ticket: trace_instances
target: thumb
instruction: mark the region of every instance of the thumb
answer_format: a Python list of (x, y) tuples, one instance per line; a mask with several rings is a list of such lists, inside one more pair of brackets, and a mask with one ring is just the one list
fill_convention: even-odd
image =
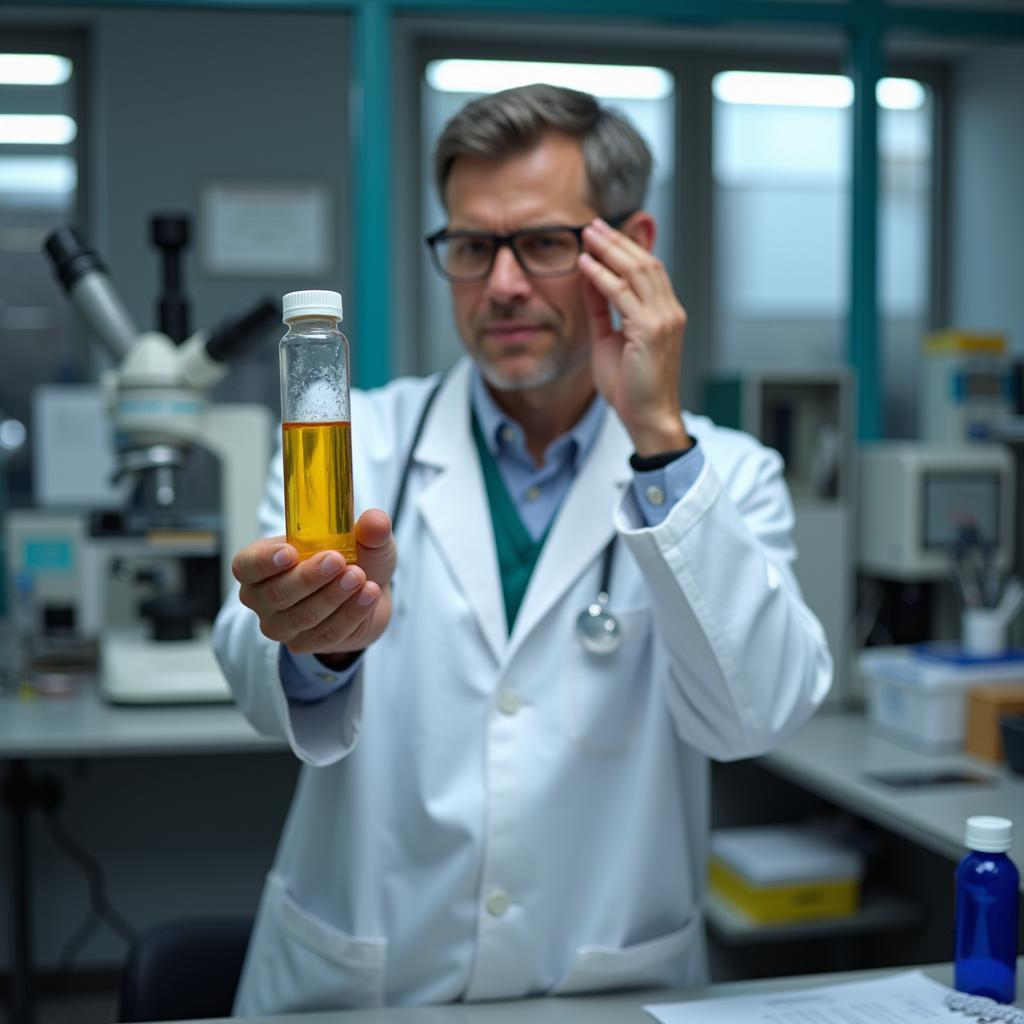
[(396, 560), (396, 550), (389, 517), (381, 509), (369, 509), (361, 514), (355, 525), (355, 537), (357, 548), (357, 562), (366, 574), (367, 578), (376, 582), (383, 588), (389, 581), (394, 571)]

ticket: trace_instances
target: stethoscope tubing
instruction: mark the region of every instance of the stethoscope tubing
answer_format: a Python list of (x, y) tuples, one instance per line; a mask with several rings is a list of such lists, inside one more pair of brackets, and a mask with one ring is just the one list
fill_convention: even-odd
[[(432, 407), (447, 377), (447, 370), (440, 377), (430, 392), (423, 406), (407, 451), (391, 516), (392, 532), (396, 533), (399, 520), (404, 507), (407, 488), (416, 449)], [(610, 586), (617, 538), (614, 534), (603, 551), (598, 603), (601, 605), (604, 615), (614, 623), (616, 632), (618, 627), (614, 615), (606, 610), (610, 592)]]

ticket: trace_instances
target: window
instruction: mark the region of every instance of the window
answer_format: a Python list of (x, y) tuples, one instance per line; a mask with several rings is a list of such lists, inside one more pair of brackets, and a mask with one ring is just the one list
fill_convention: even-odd
[[(713, 77), (714, 359), (717, 369), (824, 366), (846, 362), (846, 315), (849, 302), (849, 189), (852, 83), (844, 76), (727, 70)], [(930, 89), (911, 79), (883, 79), (878, 85), (880, 172), (880, 297), (884, 378), (894, 383), (887, 396), (886, 434), (905, 437), (916, 432), (915, 397), (899, 385), (916, 377), (907, 361), (916, 360), (928, 320), (931, 234), (932, 99)]]

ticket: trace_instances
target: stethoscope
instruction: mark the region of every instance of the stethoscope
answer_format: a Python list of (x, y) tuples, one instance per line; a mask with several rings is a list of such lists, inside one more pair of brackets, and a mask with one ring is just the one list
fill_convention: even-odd
[[(595, 601), (577, 615), (575, 630), (578, 641), (587, 652), (600, 656), (609, 656), (620, 648), (622, 641), (622, 630), (618, 619), (608, 608), (610, 583), (614, 558), (616, 539), (614, 535), (604, 549), (599, 590)], [(416, 425), (399, 480), (399, 484), (391, 517), (393, 535), (397, 530), (397, 526), (404, 504), (407, 486), (413, 463), (415, 450), (425, 425), (428, 415), (445, 379), (443, 374), (428, 396)]]

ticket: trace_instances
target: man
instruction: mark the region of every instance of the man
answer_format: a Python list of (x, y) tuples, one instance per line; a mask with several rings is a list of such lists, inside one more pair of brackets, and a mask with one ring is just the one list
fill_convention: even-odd
[[(363, 513), (357, 522), (358, 566), (328, 551), (300, 563), (283, 537), (281, 468), (275, 464), (261, 512), (268, 537), (238, 552), (233, 568), (240, 584), (217, 620), (216, 648), (240, 705), (258, 729), (285, 738), (305, 765), (255, 927), (236, 1007), (240, 1013), (470, 1000), (702, 982), (705, 968), (700, 906), (708, 825), (707, 760), (754, 756), (792, 735), (828, 691), (832, 667), (821, 627), (802, 600), (792, 574), (791, 511), (778, 457), (750, 438), (680, 412), (677, 395), (685, 316), (653, 247), (655, 224), (642, 207), (650, 156), (635, 129), (582, 93), (533, 85), (471, 102), (444, 130), (435, 155), (436, 178), (450, 223), (430, 240), (438, 268), (450, 279), (456, 320), (469, 356), (448, 373), (413, 442), (435, 381), (404, 380), (353, 398), (354, 478)], [(583, 614), (605, 643), (580, 643), (579, 618), (604, 590), (615, 624)], [(387, 518), (405, 475), (407, 488), (395, 542)]]

